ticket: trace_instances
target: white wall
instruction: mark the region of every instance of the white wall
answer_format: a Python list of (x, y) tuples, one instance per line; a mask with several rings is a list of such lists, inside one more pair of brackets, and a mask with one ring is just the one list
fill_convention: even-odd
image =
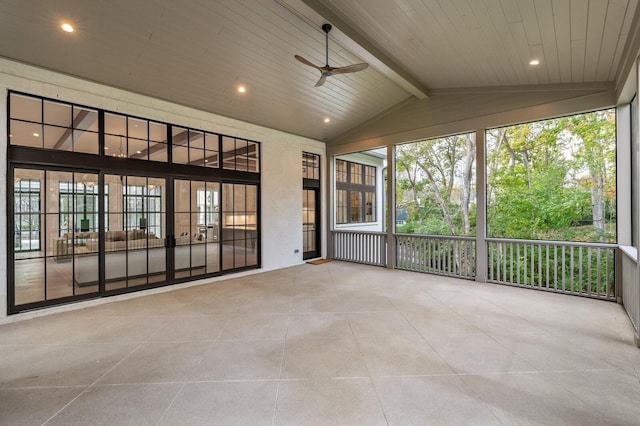
[[(302, 151), (320, 154), (325, 165), (325, 143), (306, 138), (216, 115), (56, 73), (7, 60), (0, 59), (0, 239), (3, 243), (0, 247), (0, 320), (6, 316), (7, 298), (7, 251), (5, 243), (7, 239), (7, 220), (6, 191), (7, 167), (6, 155), (7, 139), (7, 90), (13, 90), (93, 107), (142, 117), (196, 129), (220, 133), (261, 142), (262, 181), (261, 196), (262, 243), (262, 270), (269, 270), (291, 266), (302, 263)], [(323, 187), (322, 200), (326, 208), (326, 192)], [(322, 248), (327, 247), (323, 233)]]

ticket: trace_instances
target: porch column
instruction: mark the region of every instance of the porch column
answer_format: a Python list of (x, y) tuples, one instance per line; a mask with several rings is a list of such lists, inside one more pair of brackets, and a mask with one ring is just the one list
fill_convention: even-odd
[(395, 226), (395, 219), (396, 215), (395, 208), (395, 145), (387, 145), (387, 189), (386, 187), (387, 198), (386, 220), (387, 226), (387, 238), (386, 267), (392, 270), (395, 266), (396, 260), (396, 246), (394, 234)]
[(485, 129), (476, 129), (476, 139), (476, 276), (475, 280), (478, 282), (486, 282), (487, 278), (488, 254), (486, 238), (486, 202), (486, 182), (485, 151)]

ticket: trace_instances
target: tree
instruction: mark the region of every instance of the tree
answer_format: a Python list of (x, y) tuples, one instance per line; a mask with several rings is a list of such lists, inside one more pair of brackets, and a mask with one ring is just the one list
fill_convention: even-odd
[(399, 232), (412, 232), (430, 234), (469, 235), (474, 229), (474, 212), (471, 208), (475, 185), (475, 137), (472, 133), (422, 141), (398, 146), (396, 150), (396, 186), (397, 204), (399, 208), (407, 211), (407, 225), (397, 227)]

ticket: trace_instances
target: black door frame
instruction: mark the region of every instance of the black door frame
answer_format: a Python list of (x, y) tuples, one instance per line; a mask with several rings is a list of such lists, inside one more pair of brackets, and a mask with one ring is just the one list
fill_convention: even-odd
[[(314, 180), (304, 179), (303, 186), (303, 192), (309, 190), (314, 192), (315, 210), (314, 218), (315, 224), (315, 230), (314, 235), (316, 244), (314, 251), (303, 252), (303, 260), (312, 259), (321, 255), (321, 209), (320, 184), (319, 180)], [(303, 227), (303, 233), (305, 232)], [(304, 228), (304, 223), (302, 225)]]

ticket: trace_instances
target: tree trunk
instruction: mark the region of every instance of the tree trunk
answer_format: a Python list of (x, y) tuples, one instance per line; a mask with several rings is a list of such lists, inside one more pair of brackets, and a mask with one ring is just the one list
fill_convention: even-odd
[(604, 233), (605, 229), (604, 206), (604, 177), (600, 174), (592, 175), (591, 195), (592, 207), (593, 228), (601, 233), (600, 242), (605, 242)]
[(419, 162), (416, 162), (425, 173), (433, 190), (435, 198), (440, 206), (446, 221), (450, 229), (451, 235), (456, 235), (455, 228), (448, 206), (441, 194), (438, 188), (437, 182), (435, 181), (433, 176), (429, 169)]
[(469, 212), (471, 193), (471, 184), (473, 165), (475, 158), (475, 151), (476, 147), (475, 140), (475, 136), (468, 134), (466, 136), (466, 154), (464, 158), (463, 171), (463, 190), (461, 202), (461, 205), (464, 222), (464, 231), (465, 235), (469, 235), (471, 226), (470, 225)]

